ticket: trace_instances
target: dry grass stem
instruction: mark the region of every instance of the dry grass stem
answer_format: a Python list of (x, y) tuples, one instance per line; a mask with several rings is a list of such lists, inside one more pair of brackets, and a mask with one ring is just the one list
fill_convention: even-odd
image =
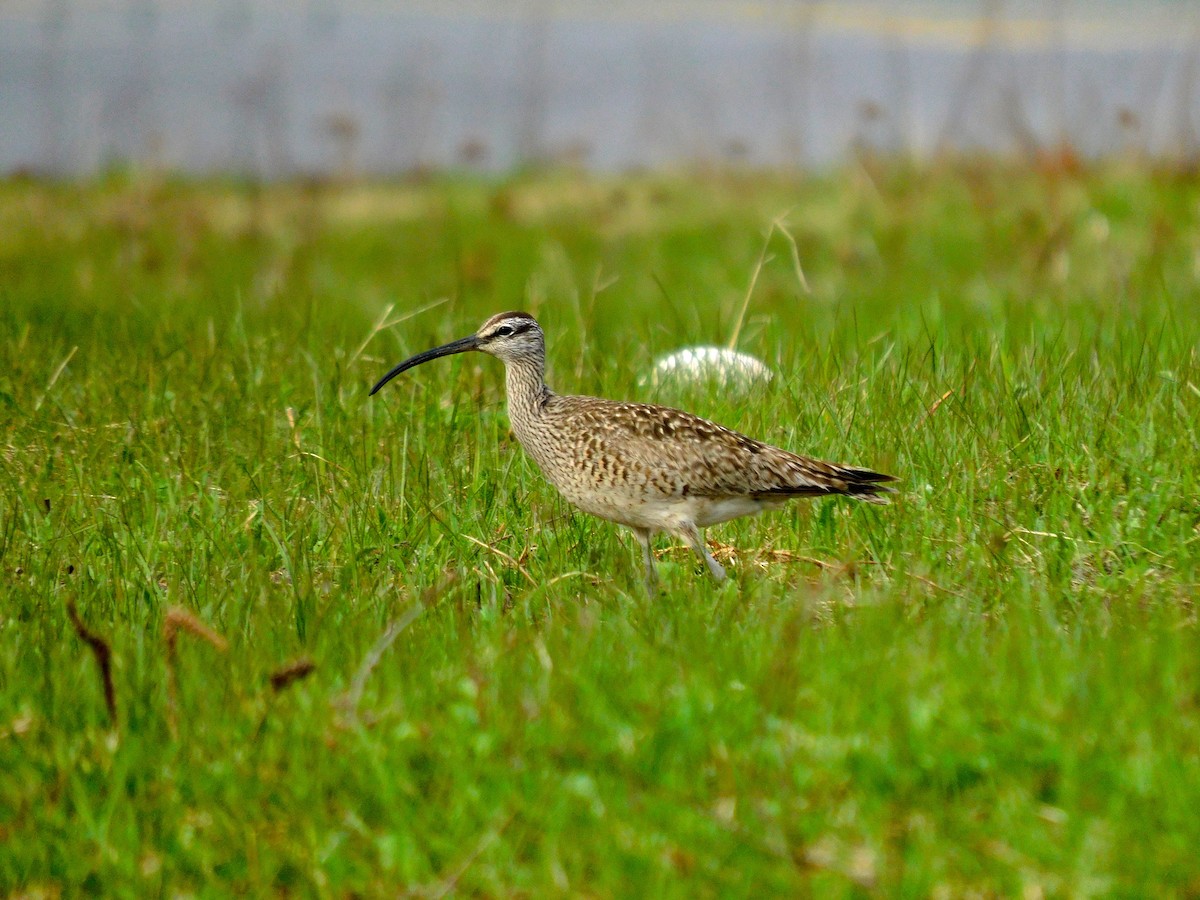
[(519, 560), (513, 557), (500, 549), (470, 535), (464, 533), (462, 536), (469, 541), (493, 553), (505, 561), (513, 568), (520, 572), (530, 584), (536, 587), (538, 583), (522, 564)]
[(391, 622), (366, 655), (350, 687), (335, 703), (348, 715), (352, 716), (356, 715), (366, 681), (377, 666), (383, 655), (399, 635), (403, 631), (422, 614), (425, 606), (417, 604), (409, 608), (397, 619)]
[(228, 643), (226, 639), (187, 610), (181, 607), (175, 606), (168, 609), (164, 617), (164, 640), (173, 648), (177, 633), (181, 631), (188, 633), (206, 642), (218, 651), (223, 653), (228, 650)]
[(307, 658), (301, 658), (290, 662), (270, 674), (269, 681), (274, 692), (279, 693), (294, 683), (305, 678), (315, 670), (316, 666), (314, 662)]
[(70, 599), (67, 603), (68, 615), (78, 637), (87, 644), (94, 656), (100, 673), (106, 706), (111, 723), (115, 726), (118, 722), (115, 692), (111, 668), (112, 651), (107, 641), (87, 628), (79, 614), (74, 599)]
[(937, 411), (944, 402), (952, 396), (965, 390), (966, 386), (974, 371), (975, 367), (975, 361), (973, 360), (962, 382), (958, 388), (952, 388), (943, 393), (927, 410), (917, 424), (918, 428), (925, 424)]
[(391, 304), (387, 306), (369, 331), (367, 336), (350, 357), (350, 363), (355, 363), (375, 336), (385, 330), (424, 313), (450, 301), (450, 297), (442, 297), (414, 310), (408, 311), (394, 319), (389, 318), (396, 305)]
[(797, 280), (806, 295), (811, 292), (800, 261), (798, 247), (795, 240), (786, 228), (784, 223), (789, 210), (782, 213), (772, 221), (764, 238), (762, 246), (748, 285), (739, 314), (727, 345), (731, 350), (736, 348), (752, 296), (763, 268), (772, 258), (767, 252), (772, 238), (777, 231), (789, 242), (790, 254)]
[(476, 845), (456, 867), (438, 884), (419, 893), (437, 900), (440, 900), (453, 892), (463, 876), (474, 862), (492, 845), (500, 838), (514, 818), (514, 814), (509, 814), (500, 824), (487, 830), (480, 838)]
[(224, 653), (228, 648), (227, 640), (184, 608), (175, 606), (168, 609), (164, 617), (163, 638), (165, 647), (167, 687), (167, 723), (172, 736), (177, 735), (177, 709), (178, 705), (177, 674), (177, 637), (181, 631), (192, 635), (206, 642), (218, 651)]

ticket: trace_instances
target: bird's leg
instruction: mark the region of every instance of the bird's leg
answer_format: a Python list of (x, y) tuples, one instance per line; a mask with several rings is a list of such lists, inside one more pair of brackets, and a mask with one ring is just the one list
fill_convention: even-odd
[(658, 591), (658, 584), (654, 556), (651, 546), (651, 533), (649, 529), (632, 527), (632, 529), (643, 551), (646, 570), (646, 580), (648, 592), (652, 596)]
[(714, 579), (718, 582), (724, 581), (726, 577), (726, 571), (710, 554), (700, 532), (693, 523), (684, 523), (679, 532), (693, 550), (706, 564)]

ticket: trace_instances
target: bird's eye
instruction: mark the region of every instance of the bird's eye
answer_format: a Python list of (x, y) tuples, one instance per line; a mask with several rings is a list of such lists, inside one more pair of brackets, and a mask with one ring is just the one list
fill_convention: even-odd
[(497, 329), (495, 333), (495, 337), (506, 337), (514, 335), (514, 328), (508, 325), (504, 325)]

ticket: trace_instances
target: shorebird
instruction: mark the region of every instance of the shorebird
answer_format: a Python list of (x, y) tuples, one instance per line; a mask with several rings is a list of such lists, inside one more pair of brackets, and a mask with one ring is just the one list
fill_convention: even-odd
[(401, 373), (431, 360), (468, 351), (481, 351), (497, 358), (505, 364), (508, 413), (513, 432), (547, 478), (567, 500), (585, 512), (630, 527), (643, 551), (648, 589), (653, 592), (658, 584), (651, 541), (654, 533), (665, 532), (685, 540), (718, 582), (727, 574), (707, 549), (700, 529), (782, 505), (792, 498), (843, 495), (873, 503), (886, 503), (893, 477), (867, 469), (820, 461), (776, 448), (684, 411), (656, 405), (556, 394), (545, 383), (545, 338), (535, 317), (523, 312), (505, 312), (490, 317), (474, 334), (412, 356), (394, 367), (372, 387), (371, 396)]

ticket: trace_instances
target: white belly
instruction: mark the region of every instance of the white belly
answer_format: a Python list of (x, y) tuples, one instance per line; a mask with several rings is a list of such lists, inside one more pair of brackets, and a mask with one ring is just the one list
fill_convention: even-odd
[(747, 497), (709, 498), (693, 497), (645, 500), (640, 501), (616, 495), (583, 497), (566, 497), (585, 512), (631, 527), (675, 533), (687, 523), (703, 528), (742, 516), (756, 515), (766, 509), (777, 507), (787, 501), (780, 499), (758, 500)]

